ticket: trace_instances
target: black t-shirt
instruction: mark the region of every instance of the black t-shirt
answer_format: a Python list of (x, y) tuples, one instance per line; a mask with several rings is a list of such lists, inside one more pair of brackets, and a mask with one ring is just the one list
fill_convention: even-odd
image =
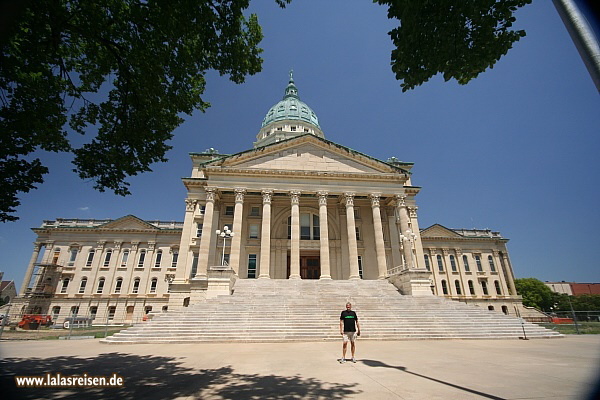
[(356, 325), (355, 321), (359, 321), (357, 315), (354, 311), (350, 310), (345, 310), (341, 312), (340, 320), (342, 320), (344, 325), (344, 327), (343, 331), (346, 332), (356, 332)]

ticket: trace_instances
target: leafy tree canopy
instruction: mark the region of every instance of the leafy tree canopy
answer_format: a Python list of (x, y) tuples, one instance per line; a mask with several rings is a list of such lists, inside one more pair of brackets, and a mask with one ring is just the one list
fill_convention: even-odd
[[(39, 150), (74, 153), (74, 171), (83, 179), (93, 180), (95, 189), (102, 191), (109, 189), (120, 195), (130, 194), (126, 178), (149, 170), (152, 163), (165, 160), (173, 130), (184, 121), (180, 116), (210, 106), (201, 97), (205, 89), (205, 73), (210, 69), (229, 76), (233, 82), (242, 83), (246, 76), (260, 72), (262, 61), (258, 45), (263, 36), (256, 15), (244, 16), (250, 0), (37, 0), (33, 1), (9, 0), (0, 4), (14, 16), (12, 23), (3, 17), (0, 61), (0, 221), (16, 220), (15, 207), (19, 205), (18, 193), (27, 192), (41, 183), (48, 170), (34, 153)], [(77, 148), (68, 136), (68, 127), (80, 134), (95, 132), (95, 137)], [(292, 0), (275, 0), (282, 8)], [(108, 93), (104, 99), (100, 93)]]
[(395, 47), (391, 55), (392, 69), (398, 79), (404, 92), (412, 89), (426, 82), (440, 72), (446, 81), (454, 78), (461, 84), (465, 84), (495, 64), (521, 37), (525, 36), (525, 31), (521, 30), (515, 31), (510, 29), (515, 21), (514, 13), (518, 8), (530, 3), (531, 0), (372, 0), (376, 3), (388, 6), (388, 18), (398, 20), (399, 26), (388, 33)]
[(554, 294), (550, 288), (541, 281), (535, 278), (523, 278), (515, 280), (515, 284), (518, 294), (523, 297), (523, 303), (525, 306), (534, 307), (543, 311), (550, 311), (554, 304)]
[(574, 311), (600, 311), (600, 295), (589, 294), (574, 296), (570, 296), (566, 294), (555, 294), (554, 307), (555, 311), (571, 312), (571, 304)]

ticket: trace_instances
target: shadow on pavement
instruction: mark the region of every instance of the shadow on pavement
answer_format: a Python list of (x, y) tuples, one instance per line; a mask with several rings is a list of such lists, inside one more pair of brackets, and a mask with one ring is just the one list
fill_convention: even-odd
[(382, 367), (396, 369), (406, 373), (426, 379), (445, 385), (467, 392), (481, 396), (485, 398), (497, 400), (506, 400), (506, 399), (479, 391), (462, 386), (456, 385), (449, 382), (444, 381), (437, 379), (424, 375), (410, 371), (406, 367), (398, 366), (394, 366), (386, 364), (380, 361), (374, 360), (362, 359), (361, 362), (368, 366), (373, 367)]
[[(182, 397), (236, 399), (244, 398), (271, 399), (324, 398), (331, 399), (342, 399), (362, 392), (355, 389), (356, 384), (343, 384), (323, 382), (316, 379), (305, 379), (298, 376), (289, 376), (246, 374), (238, 374), (229, 366), (213, 369), (196, 369), (183, 366), (182, 358), (155, 356), (140, 356), (115, 352), (102, 354), (92, 358), (81, 358), (69, 356), (46, 358), (8, 358), (0, 360), (0, 386), (2, 399), (80, 399), (91, 400), (117, 397), (123, 399), (161, 399)], [(47, 373), (67, 375), (110, 376), (115, 373), (124, 378), (124, 388), (17, 388), (13, 376), (41, 376)]]

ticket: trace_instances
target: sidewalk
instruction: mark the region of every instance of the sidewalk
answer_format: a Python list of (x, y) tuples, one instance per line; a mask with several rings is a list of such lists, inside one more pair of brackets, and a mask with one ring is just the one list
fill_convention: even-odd
[[(0, 397), (29, 399), (56, 398), (93, 400), (117, 397), (124, 399), (409, 399), (466, 399), (533, 399), (580, 400), (592, 389), (600, 368), (600, 335), (585, 336), (568, 336), (564, 339), (437, 341), (358, 341), (357, 346), (357, 363), (340, 364), (335, 360), (341, 357), (341, 343), (210, 344), (136, 345), (104, 345), (95, 340), (0, 342)], [(116, 373), (124, 378), (125, 388), (15, 388), (13, 375), (42, 375), (46, 373), (66, 375), (84, 374), (107, 377)]]

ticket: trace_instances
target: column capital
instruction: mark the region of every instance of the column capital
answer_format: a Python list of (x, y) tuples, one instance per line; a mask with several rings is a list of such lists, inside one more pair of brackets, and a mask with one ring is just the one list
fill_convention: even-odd
[(448, 248), (444, 248), (443, 247), (442, 252), (444, 256), (448, 256), (449, 254), (449, 250)]
[(217, 200), (218, 198), (218, 189), (214, 187), (207, 187), (205, 188), (206, 196), (206, 201), (209, 202), (213, 202)]
[(273, 194), (273, 190), (269, 189), (263, 189), (261, 193), (262, 193), (263, 200), (263, 204), (271, 204)]
[(291, 190), (289, 193), (289, 194), (291, 198), (291, 203), (294, 204), (299, 204), (299, 200), (301, 193), (300, 191), (296, 190)]
[(135, 241), (131, 242), (132, 244), (132, 250), (137, 250), (139, 245), (139, 241)]
[(355, 194), (354, 192), (345, 192), (344, 195), (345, 203), (346, 207), (354, 206), (354, 202), (353, 202)]
[(96, 248), (101, 250), (104, 249), (106, 242), (107, 241), (98, 241), (97, 244)]
[(374, 207), (379, 207), (380, 205), (380, 194), (378, 193), (373, 193), (368, 195), (371, 201), (371, 206)]
[(409, 214), (410, 218), (417, 218), (417, 213), (418, 207), (414, 206), (415, 207), (408, 207)]
[(123, 242), (121, 241), (115, 241), (114, 244), (114, 246), (116, 250), (120, 250)]
[(235, 195), (235, 202), (238, 203), (243, 203), (245, 194), (246, 194), (246, 189), (244, 188), (236, 188), (234, 189)]
[(461, 257), (462, 253), (462, 249), (458, 248), (455, 248), (454, 250), (457, 256), (457, 257)]
[(496, 257), (498, 257), (500, 252), (499, 250), (492, 250), (492, 254)]
[(406, 206), (405, 198), (406, 200), (406, 194), (397, 194), (393, 197), (396, 199), (396, 205), (397, 207), (401, 207)]
[(196, 206), (198, 202), (198, 200), (194, 199), (185, 199), (186, 207), (186, 211), (190, 212), (194, 211)]
[(319, 201), (319, 205), (327, 205), (328, 192), (326, 191), (318, 191), (317, 194)]
[(37, 242), (33, 242), (34, 247), (34, 251), (38, 251), (39, 252), (41, 248), (44, 244), (45, 243)]

